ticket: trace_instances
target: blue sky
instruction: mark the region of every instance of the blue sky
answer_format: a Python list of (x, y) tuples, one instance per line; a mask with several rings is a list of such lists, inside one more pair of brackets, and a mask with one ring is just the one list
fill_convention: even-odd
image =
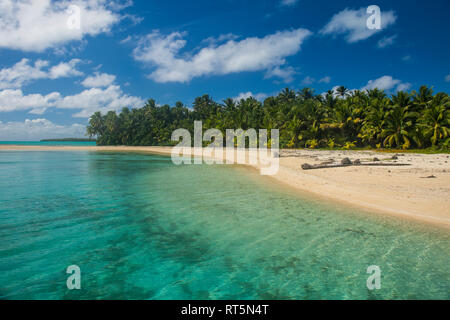
[[(127, 1), (82, 0), (64, 1), (36, 0), (27, 1), (1, 0), (0, 13), (0, 140), (34, 140), (44, 138), (83, 136), (89, 116), (96, 111), (119, 110), (123, 107), (141, 107), (146, 99), (153, 98), (160, 104), (172, 104), (179, 100), (189, 106), (198, 95), (209, 94), (218, 101), (252, 95), (259, 99), (276, 94), (285, 87), (296, 89), (312, 86), (318, 94), (342, 84), (351, 89), (380, 88), (392, 93), (398, 90), (413, 90), (424, 84), (433, 86), (436, 91), (450, 92), (449, 23), (450, 2), (446, 0), (420, 1), (377, 1), (269, 0), (247, 1), (243, 0), (191, 1)], [(381, 10), (381, 30), (368, 30), (366, 7), (376, 4)]]

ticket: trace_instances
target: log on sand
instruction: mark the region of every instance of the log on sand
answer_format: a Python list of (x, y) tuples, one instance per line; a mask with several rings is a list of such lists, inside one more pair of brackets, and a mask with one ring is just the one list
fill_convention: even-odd
[(303, 170), (325, 169), (332, 168), (347, 167), (355, 165), (356, 166), (404, 166), (408, 166), (411, 164), (393, 163), (387, 163), (378, 162), (374, 163), (367, 163), (347, 164), (338, 164), (324, 165), (326, 164), (313, 165), (306, 163), (301, 166)]

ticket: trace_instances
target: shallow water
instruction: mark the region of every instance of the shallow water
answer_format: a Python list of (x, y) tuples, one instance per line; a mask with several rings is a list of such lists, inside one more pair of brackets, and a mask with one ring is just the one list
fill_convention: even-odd
[[(450, 235), (447, 231), (386, 216), (369, 214), (341, 207), (287, 191), (269, 179), (259, 176), (258, 172), (239, 167), (198, 165), (174, 166), (168, 157), (138, 154), (87, 152), (38, 152), (0, 151), (0, 298), (5, 299), (411, 299), (450, 299), (450, 281)], [(66, 267), (76, 264), (81, 268), (81, 290), (68, 290), (66, 286)], [(381, 289), (371, 291), (366, 288), (367, 268), (372, 264), (381, 268)]]
[(94, 141), (0, 141), (0, 145), (10, 145), (31, 146), (78, 146), (82, 147), (91, 146), (96, 146), (96, 142)]

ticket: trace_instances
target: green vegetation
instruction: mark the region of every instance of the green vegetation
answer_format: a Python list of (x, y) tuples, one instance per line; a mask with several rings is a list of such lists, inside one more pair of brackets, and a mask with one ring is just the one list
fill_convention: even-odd
[(442, 92), (435, 95), (430, 87), (422, 86), (419, 91), (400, 92), (389, 97), (386, 93), (378, 89), (351, 92), (346, 87), (339, 87), (335, 92), (331, 91), (317, 96), (311, 88), (304, 88), (297, 92), (286, 88), (276, 96), (268, 98), (262, 103), (252, 98), (235, 101), (229, 98), (220, 103), (215, 102), (207, 95), (195, 99), (192, 110), (178, 101), (174, 107), (167, 105), (157, 106), (154, 100), (150, 99), (143, 108), (135, 109), (124, 108), (118, 116), (113, 110), (104, 115), (97, 111), (90, 119), (86, 134), (97, 137), (97, 145), (173, 145), (171, 134), (175, 129), (185, 128), (193, 132), (193, 120), (203, 120), (203, 130), (218, 128), (225, 134), (225, 129), (280, 129), (280, 148), (311, 148), (350, 149), (367, 148), (380, 149), (384, 148), (405, 150), (409, 149), (450, 150), (450, 100), (448, 94)]

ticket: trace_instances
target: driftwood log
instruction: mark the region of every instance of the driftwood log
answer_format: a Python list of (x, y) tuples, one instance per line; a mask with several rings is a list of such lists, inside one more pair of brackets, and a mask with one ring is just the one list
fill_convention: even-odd
[(354, 163), (346, 164), (333, 164), (329, 165), (323, 164), (313, 165), (306, 163), (301, 166), (303, 170), (323, 169), (332, 168), (346, 167), (353, 166), (410, 166), (410, 164), (394, 163), (384, 163), (380, 162), (372, 163), (362, 163), (359, 161), (355, 161)]

